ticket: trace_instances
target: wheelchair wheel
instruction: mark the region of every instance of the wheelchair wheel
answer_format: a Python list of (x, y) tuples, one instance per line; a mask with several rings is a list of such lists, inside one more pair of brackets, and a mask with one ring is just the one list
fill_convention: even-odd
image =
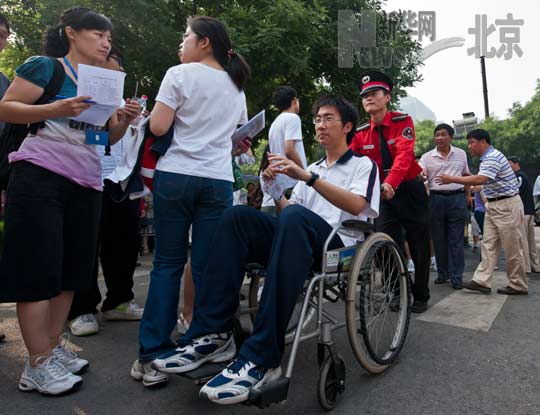
[(353, 261), (348, 280), (346, 308), (346, 317), (349, 340), (354, 353), (362, 367), (372, 374), (381, 373), (393, 362), (398, 355), (404, 343), (407, 334), (410, 316), (410, 289), (409, 278), (405, 263), (398, 247), (390, 237), (383, 233), (374, 233), (367, 238), (359, 249)]
[(345, 367), (344, 362), (339, 356), (337, 362), (332, 359), (332, 356), (328, 355), (320, 369), (318, 384), (318, 399), (321, 405), (324, 409), (329, 411), (335, 408), (337, 404), (342, 397), (345, 390)]
[[(250, 318), (252, 323), (254, 325), (264, 282), (258, 274), (251, 277), (250, 282), (248, 298), (248, 307), (250, 311)], [(304, 296), (300, 296), (294, 309), (287, 328), (285, 336), (285, 343), (287, 344), (293, 341), (295, 332), (299, 319), (303, 303)], [(309, 304), (304, 321), (303, 329), (306, 329), (316, 315), (316, 308)]]

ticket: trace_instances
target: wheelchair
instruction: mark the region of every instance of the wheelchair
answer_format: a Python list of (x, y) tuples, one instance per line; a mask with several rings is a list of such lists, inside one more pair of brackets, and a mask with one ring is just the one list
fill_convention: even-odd
[[(297, 354), (301, 342), (318, 337), (317, 357), (319, 368), (317, 392), (319, 402), (325, 410), (332, 410), (343, 396), (345, 389), (345, 363), (336, 349), (332, 336), (333, 331), (346, 327), (352, 351), (361, 367), (371, 374), (379, 374), (385, 371), (399, 355), (407, 335), (410, 318), (410, 278), (401, 249), (388, 235), (375, 231), (372, 223), (356, 220), (348, 220), (333, 229), (324, 245), (321, 268), (308, 280), (291, 318), (286, 334), (286, 343), (292, 343), (285, 374), (280, 378), (252, 391), (244, 404), (264, 408), (286, 400)], [(248, 306), (241, 308), (238, 314), (248, 314), (253, 323), (255, 317), (265, 271), (260, 267), (252, 264), (247, 267), (246, 274), (249, 279)], [(340, 229), (349, 233), (364, 234), (365, 240), (355, 245), (334, 250), (328, 250), (329, 243)], [(227, 364), (223, 365), (208, 365), (181, 375), (202, 384), (219, 372)], [(338, 302), (341, 299), (345, 304), (345, 319), (341, 319), (329, 311), (325, 304)], [(237, 319), (234, 335), (241, 339), (246, 336)]]

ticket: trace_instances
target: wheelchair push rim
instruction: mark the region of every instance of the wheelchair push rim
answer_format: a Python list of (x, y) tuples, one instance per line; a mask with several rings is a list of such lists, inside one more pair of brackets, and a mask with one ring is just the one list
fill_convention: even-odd
[(374, 374), (383, 372), (395, 360), (402, 348), (407, 334), (410, 317), (410, 285), (405, 263), (398, 247), (390, 237), (383, 233), (373, 233), (360, 246), (354, 259), (348, 279), (346, 310), (347, 329), (352, 350), (361, 366), (369, 372)]

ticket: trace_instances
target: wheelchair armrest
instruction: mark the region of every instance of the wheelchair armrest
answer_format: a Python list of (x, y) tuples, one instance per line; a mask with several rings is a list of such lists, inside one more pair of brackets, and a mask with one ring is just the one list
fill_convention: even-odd
[(352, 229), (358, 231), (366, 233), (371, 233), (375, 231), (375, 228), (373, 224), (365, 221), (360, 220), (350, 219), (351, 220), (346, 220), (341, 223), (341, 226), (348, 229)]

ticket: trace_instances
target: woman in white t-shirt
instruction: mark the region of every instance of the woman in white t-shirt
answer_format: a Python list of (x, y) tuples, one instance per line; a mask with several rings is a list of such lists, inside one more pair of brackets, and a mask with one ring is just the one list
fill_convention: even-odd
[(232, 205), (233, 178), (231, 154), (232, 148), (231, 137), (237, 126), (247, 121), (246, 101), (243, 88), (250, 75), (249, 66), (233, 48), (225, 26), (219, 20), (206, 16), (197, 16), (190, 19), (180, 47), (181, 65), (170, 68), (163, 79), (150, 120), (150, 130), (157, 136), (163, 135), (174, 122), (174, 137), (165, 155), (158, 160), (154, 180), (154, 216), (156, 236), (155, 256), (147, 300), (139, 334), (140, 353), (132, 368), (132, 376), (143, 381), (146, 386), (164, 381), (167, 377), (156, 375), (150, 364), (152, 360), (174, 349), (170, 336), (176, 324), (181, 275), (187, 258), (189, 227), (193, 225), (193, 239), (191, 259), (196, 295), (202, 272), (208, 256), (212, 254), (211, 241), (218, 221), (224, 209)]

